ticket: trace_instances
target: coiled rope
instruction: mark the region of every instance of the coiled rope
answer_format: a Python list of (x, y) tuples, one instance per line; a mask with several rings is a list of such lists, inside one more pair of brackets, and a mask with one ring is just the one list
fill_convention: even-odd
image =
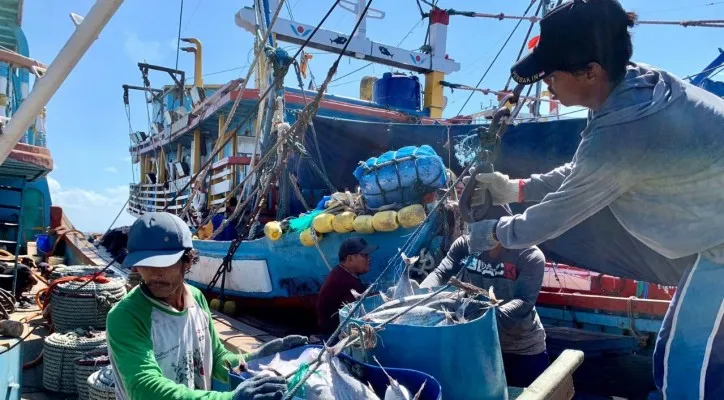
[(107, 349), (107, 345), (105, 332), (78, 329), (67, 333), (54, 333), (45, 338), (43, 350), (44, 357), (43, 376), (43, 387), (47, 390), (64, 393), (76, 393), (75, 368), (75, 360), (87, 353), (96, 350)]
[(89, 389), (88, 378), (94, 373), (100, 370), (111, 363), (108, 354), (107, 349), (102, 349), (104, 350), (92, 351), (75, 360), (75, 381), (79, 400), (89, 400)]
[(116, 400), (115, 391), (115, 379), (110, 365), (109, 365), (90, 375), (87, 380), (88, 390), (88, 400)]

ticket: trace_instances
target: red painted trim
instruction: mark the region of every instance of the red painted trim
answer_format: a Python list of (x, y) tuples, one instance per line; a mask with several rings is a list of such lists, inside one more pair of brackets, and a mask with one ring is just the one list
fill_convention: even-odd
[[(250, 165), (251, 161), (251, 157), (239, 156), (230, 156), (232, 157), (227, 157), (213, 164), (211, 168), (216, 169), (229, 165)], [(257, 156), (257, 160), (259, 159)]]
[(663, 318), (667, 311), (670, 302), (665, 300), (638, 299), (632, 297), (626, 298), (570, 293), (554, 293), (545, 291), (541, 291), (538, 297), (536, 304), (549, 306), (568, 307), (622, 314), (628, 315), (629, 311), (635, 314), (641, 314), (654, 316)]
[(449, 25), (449, 15), (445, 10), (438, 8), (434, 8), (430, 13), (430, 24), (433, 24), (437, 23), (445, 25)]
[(17, 161), (33, 165), (39, 168), (49, 170), (53, 170), (53, 160), (48, 149), (43, 147), (30, 145), (21, 143), (17, 143), (7, 157)]

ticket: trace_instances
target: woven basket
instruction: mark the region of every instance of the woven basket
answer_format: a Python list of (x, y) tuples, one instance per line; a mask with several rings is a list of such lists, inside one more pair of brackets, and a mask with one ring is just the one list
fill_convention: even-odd
[(106, 348), (101, 350), (93, 351), (87, 353), (83, 356), (75, 360), (75, 382), (79, 400), (88, 400), (89, 398), (87, 381), (89, 376), (103, 368), (105, 366), (110, 365), (110, 361), (107, 350)]
[(107, 366), (90, 375), (87, 380), (88, 392), (88, 400), (116, 400), (115, 391), (115, 382), (112, 371), (111, 366)]
[(65, 333), (53, 333), (45, 338), (43, 352), (43, 387), (47, 390), (64, 393), (76, 393), (75, 376), (75, 360), (88, 352), (96, 350), (107, 349), (106, 337), (105, 332), (77, 330)]
[(90, 328), (97, 329), (105, 329), (107, 315), (112, 306), (121, 300), (126, 293), (125, 281), (121, 279), (112, 279), (107, 283), (89, 282), (65, 282), (56, 286), (51, 295), (51, 301), (50, 305), (53, 324), (58, 332), (65, 332), (79, 328), (84, 329)]

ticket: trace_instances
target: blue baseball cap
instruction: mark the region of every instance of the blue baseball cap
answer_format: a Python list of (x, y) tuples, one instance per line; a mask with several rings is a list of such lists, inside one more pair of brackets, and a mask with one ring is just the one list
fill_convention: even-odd
[(124, 268), (143, 267), (168, 267), (178, 262), (186, 250), (193, 248), (192, 235), (188, 226), (181, 218), (166, 212), (150, 212), (144, 214), (134, 222), (129, 231), (127, 245), (128, 253), (123, 262)]

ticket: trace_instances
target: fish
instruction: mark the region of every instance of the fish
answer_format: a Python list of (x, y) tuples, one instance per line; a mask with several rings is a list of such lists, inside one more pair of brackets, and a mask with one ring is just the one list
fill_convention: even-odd
[(384, 400), (410, 400), (411, 397), (408, 389), (403, 386), (388, 374), (384, 368), (379, 362), (375, 356), (373, 356), (374, 361), (375, 361), (383, 372), (387, 377), (390, 382), (385, 392)]
[(387, 56), (391, 58), (394, 57), (394, 54), (391, 54), (387, 48), (383, 46), (379, 46), (378, 48), (381, 54)]
[[(390, 324), (424, 326), (435, 326), (446, 318), (445, 313), (425, 306), (416, 306), (404, 314), (391, 321)], [(382, 323), (406, 310), (410, 306), (404, 306), (370, 313), (364, 316), (363, 320), (375, 323)]]
[(336, 345), (328, 350), (323, 357), (329, 364), (330, 368), (333, 398), (337, 400), (380, 400), (373, 390), (369, 385), (365, 385), (351, 375), (346, 367), (337, 356), (348, 342), (349, 338), (345, 338)]
[(348, 40), (346, 37), (340, 36), (338, 36), (334, 39), (330, 39), (330, 42), (334, 44), (344, 45)]
[(400, 254), (404, 263), (404, 269), (399, 280), (393, 289), (392, 294), (392, 300), (400, 299), (405, 297), (410, 296), (415, 294), (414, 289), (409, 276), (410, 267), (417, 261), (419, 257), (407, 257), (404, 252)]

